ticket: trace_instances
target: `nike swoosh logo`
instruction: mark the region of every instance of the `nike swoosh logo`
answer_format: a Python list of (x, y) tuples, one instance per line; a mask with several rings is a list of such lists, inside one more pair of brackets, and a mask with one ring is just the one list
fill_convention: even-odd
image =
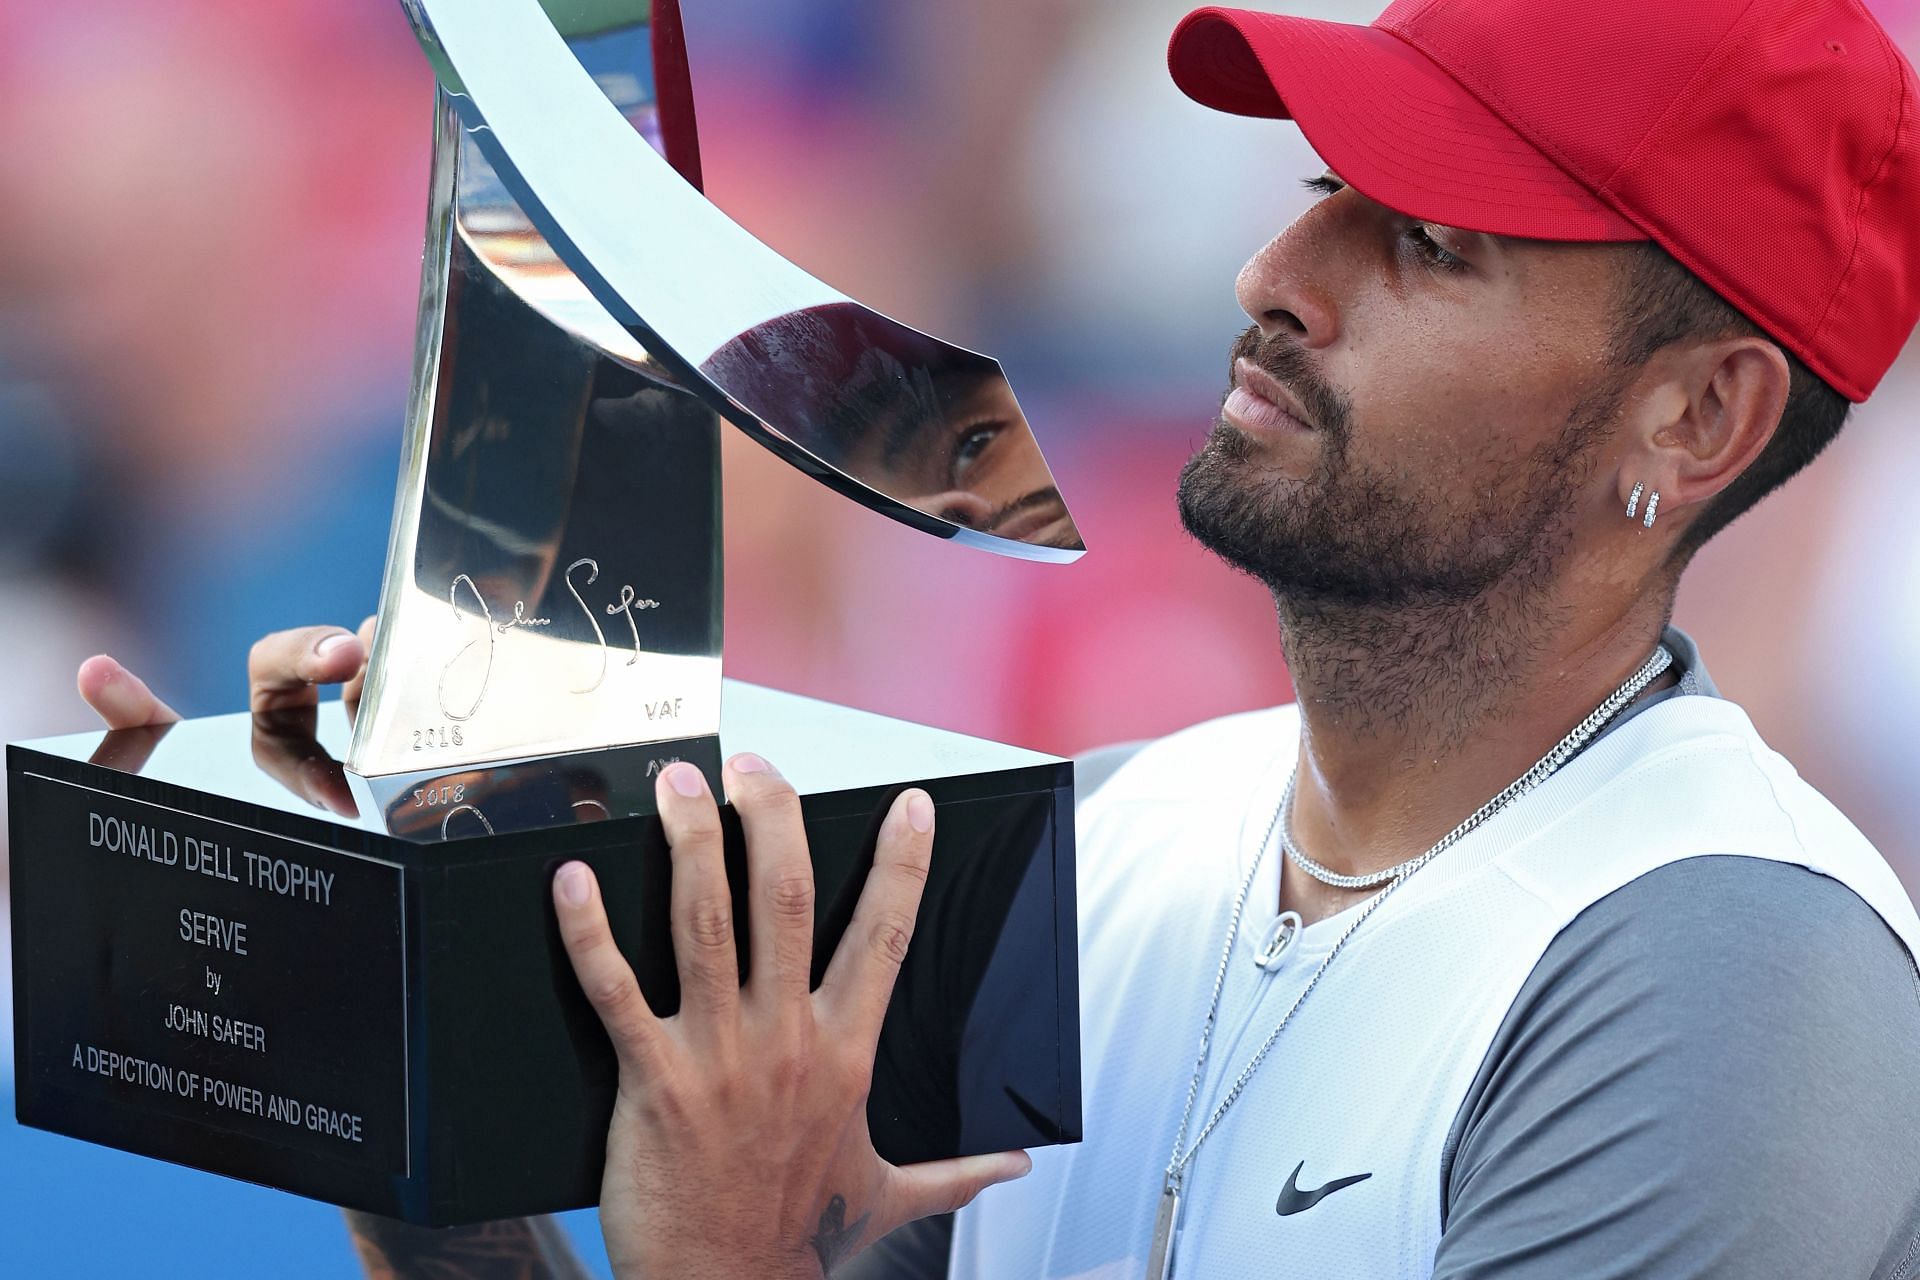
[(1304, 1166), (1304, 1159), (1295, 1169), (1276, 1202), (1276, 1212), (1281, 1216), (1288, 1216), (1310, 1209), (1321, 1200), (1334, 1192), (1363, 1181), (1373, 1176), (1370, 1172), (1332, 1180), (1315, 1189), (1304, 1191), (1298, 1187), (1298, 1177)]

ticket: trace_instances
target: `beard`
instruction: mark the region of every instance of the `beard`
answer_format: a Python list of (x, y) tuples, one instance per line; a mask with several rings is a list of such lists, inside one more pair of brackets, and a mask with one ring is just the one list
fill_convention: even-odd
[(1267, 586), (1282, 604), (1304, 609), (1353, 607), (1388, 608), (1460, 604), (1483, 597), (1498, 584), (1534, 585), (1546, 581), (1571, 540), (1575, 493), (1592, 468), (1596, 445), (1611, 427), (1625, 391), (1625, 379), (1610, 380), (1578, 403), (1557, 435), (1525, 455), (1462, 444), (1474, 461), (1459, 480), (1423, 476), (1411, 467), (1366, 465), (1352, 458), (1352, 402), (1321, 380), (1291, 334), (1262, 339), (1256, 326), (1236, 341), (1231, 358), (1246, 357), (1292, 390), (1319, 425), (1320, 457), (1304, 479), (1262, 466), (1257, 442), (1223, 419), (1181, 472), (1177, 497), (1184, 526), (1207, 549)]

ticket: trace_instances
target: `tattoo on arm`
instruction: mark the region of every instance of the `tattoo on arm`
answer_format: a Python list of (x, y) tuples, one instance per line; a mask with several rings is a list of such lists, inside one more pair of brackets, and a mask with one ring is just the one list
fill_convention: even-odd
[(369, 1280), (589, 1280), (556, 1222), (546, 1218), (517, 1219), (444, 1229), (419, 1227), (369, 1214), (349, 1210), (346, 1215), (353, 1242)]
[(870, 1219), (871, 1214), (864, 1214), (850, 1225), (846, 1223), (847, 1203), (843, 1197), (835, 1194), (820, 1217), (818, 1231), (809, 1241), (819, 1258), (823, 1274), (830, 1275), (835, 1268), (854, 1253)]

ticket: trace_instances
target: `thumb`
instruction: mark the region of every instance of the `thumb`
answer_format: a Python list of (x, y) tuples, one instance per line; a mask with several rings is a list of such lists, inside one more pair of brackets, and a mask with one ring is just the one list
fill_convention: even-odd
[(1026, 1151), (1016, 1151), (965, 1157), (895, 1167), (893, 1201), (903, 1223), (931, 1215), (951, 1213), (965, 1206), (987, 1187), (1024, 1177), (1031, 1170), (1032, 1162)]

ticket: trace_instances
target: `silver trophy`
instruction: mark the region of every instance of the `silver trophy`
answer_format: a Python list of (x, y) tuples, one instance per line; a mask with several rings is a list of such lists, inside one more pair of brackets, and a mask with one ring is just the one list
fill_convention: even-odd
[(590, 74), (594, 43), (618, 39), (631, 25), (567, 40), (561, 32), (606, 17), (607, 5), (408, 1), (407, 8), (440, 81), (433, 188), (411, 423), (370, 670), (347, 764), (365, 775), (716, 733), (720, 722), (718, 459), (709, 437), (723, 418), (809, 474), (880, 512), (937, 535), (1029, 559), (1072, 560), (1085, 549), (999, 363), (893, 322), (798, 269), (721, 213), (645, 137), (658, 105), (631, 73)]
[[(403, 0), (437, 79), (426, 257), (406, 443), (368, 676), (360, 701), (292, 714), (226, 716), (9, 746), (18, 1110), (21, 1122), (411, 1221), (443, 1225), (580, 1207), (596, 1200), (615, 1066), (597, 1021), (573, 985), (546, 906), (551, 869), (573, 857), (593, 863), (650, 1002), (665, 1012), (679, 1001), (665, 916), (669, 865), (652, 798), (653, 776), (671, 760), (694, 760), (717, 786), (722, 746), (777, 758), (801, 794), (818, 881), (820, 963), (846, 927), (886, 805), (906, 785), (926, 787), (940, 811), (933, 873), (879, 1049), (868, 1120), (879, 1152), (898, 1162), (1075, 1140), (1079, 1125), (1071, 768), (1064, 760), (722, 679), (719, 433), (724, 419), (821, 482), (912, 528), (1000, 554), (1065, 563), (1085, 548), (999, 364), (885, 318), (792, 266), (702, 196), (690, 80), (674, 0)], [(345, 787), (353, 813), (318, 813), (289, 783), (318, 769)]]

